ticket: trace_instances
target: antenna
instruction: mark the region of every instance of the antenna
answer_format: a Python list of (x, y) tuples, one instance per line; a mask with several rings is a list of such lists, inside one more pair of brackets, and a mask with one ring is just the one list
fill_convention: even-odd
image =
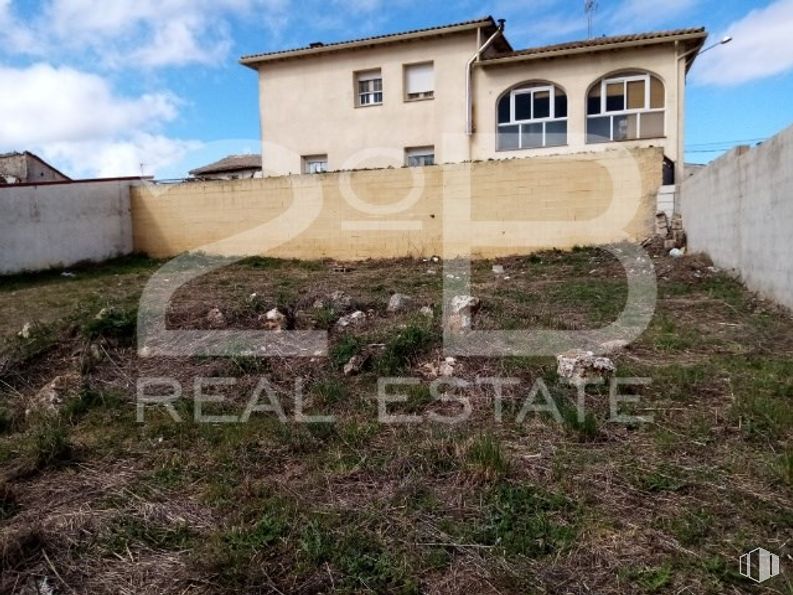
[(598, 8), (598, 0), (584, 0), (584, 9), (587, 16), (588, 38), (592, 39), (593, 31), (593, 24), (594, 14)]

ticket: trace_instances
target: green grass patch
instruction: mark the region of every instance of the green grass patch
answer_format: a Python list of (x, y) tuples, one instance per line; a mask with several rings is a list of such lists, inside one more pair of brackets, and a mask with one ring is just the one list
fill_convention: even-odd
[(376, 368), (379, 373), (385, 375), (394, 375), (404, 372), (416, 358), (428, 351), (437, 338), (427, 322), (414, 322), (409, 324), (387, 340), (384, 352), (376, 361)]
[(510, 556), (520, 555), (535, 558), (560, 552), (569, 547), (577, 535), (577, 530), (575, 524), (576, 506), (565, 497), (528, 484), (505, 484), (501, 483), (490, 491), (486, 499), (485, 519), (476, 538), (479, 543), (497, 546)]
[(469, 446), (466, 453), (466, 461), (474, 470), (489, 479), (493, 479), (500, 478), (508, 474), (510, 467), (510, 462), (508, 457), (504, 451), (499, 440), (491, 434), (483, 434), (476, 437)]

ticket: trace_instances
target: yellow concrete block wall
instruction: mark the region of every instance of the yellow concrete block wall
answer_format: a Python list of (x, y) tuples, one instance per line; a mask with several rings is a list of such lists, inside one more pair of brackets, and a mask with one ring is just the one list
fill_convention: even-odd
[(153, 257), (171, 257), (190, 250), (231, 256), (262, 255), (285, 258), (349, 260), (431, 255), (488, 257), (627, 240), (641, 241), (653, 232), (657, 193), (662, 175), (663, 152), (659, 147), (426, 167), (331, 173), (221, 182), (189, 183), (172, 186), (147, 185), (131, 188), (134, 248)]

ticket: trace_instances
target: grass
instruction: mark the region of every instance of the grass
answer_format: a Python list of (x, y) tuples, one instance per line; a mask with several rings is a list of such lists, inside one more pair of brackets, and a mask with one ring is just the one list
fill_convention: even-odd
[[(471, 416), (456, 424), (445, 423), (463, 410), (458, 402), (433, 400), (427, 363), (444, 361), (440, 316), (428, 321), (417, 312), (423, 304), (442, 309), (442, 275), (427, 275), (428, 263), (410, 259), (342, 265), (255, 257), (219, 269), (176, 292), (168, 311), (168, 328), (206, 329), (206, 312), (218, 306), (232, 328), (261, 328), (260, 315), (276, 305), (292, 307), (296, 330), (329, 330), (329, 357), (139, 358), (135, 350), (136, 302), (144, 283), (160, 263), (138, 258), (75, 270), (76, 277), (61, 277), (59, 272), (14, 277), (0, 291), (0, 514), (3, 563), (0, 591), (11, 591), (35, 576), (47, 576), (50, 583), (99, 592), (140, 589), (141, 576), (150, 591), (371, 593), (464, 592), (538, 593), (559, 591), (604, 593), (743, 592), (751, 587), (735, 572), (737, 555), (759, 543), (786, 557), (793, 499), (793, 317), (752, 295), (697, 256), (674, 260), (658, 255), (659, 300), (651, 326), (627, 349), (611, 355), (621, 376), (652, 377), (652, 384), (627, 390), (641, 401), (620, 406), (631, 415), (653, 414), (654, 423), (626, 425), (611, 422), (607, 386), (587, 388), (585, 415), (579, 419), (575, 390), (558, 381), (554, 356), (494, 358), (456, 356), (454, 395), (468, 397)], [(596, 328), (614, 320), (626, 298), (624, 275), (618, 262), (600, 250), (581, 248), (499, 260), (510, 279), (492, 274), (490, 261), (474, 262), (471, 291), (483, 301), (474, 328)], [(193, 421), (194, 379), (232, 376), (235, 384), (206, 392), (225, 396), (224, 404), (205, 404), (205, 413), (240, 415), (262, 376), (273, 386), (288, 418), (283, 424), (273, 412), (255, 412), (248, 424), (203, 424)], [(146, 407), (144, 424), (135, 423), (138, 379), (170, 377), (183, 389), (176, 407), (185, 423), (174, 423), (162, 407)], [(77, 375), (83, 390), (60, 405), (56, 415), (25, 414), (31, 399), (56, 376)], [(398, 387), (408, 400), (388, 405), (391, 414), (419, 417), (421, 423), (385, 424), (378, 422), (377, 381), (382, 376), (407, 376), (418, 383)], [(334, 325), (341, 312), (312, 306), (341, 290), (368, 315), (366, 325), (338, 332)], [(562, 419), (543, 412), (516, 419), (537, 379), (545, 381)], [(302, 378), (306, 415), (335, 415), (335, 424), (295, 422), (294, 386)], [(520, 385), (503, 388), (503, 421), (494, 421), (494, 388), (478, 378), (515, 377)], [(384, 314), (393, 292), (410, 294), (412, 306), (402, 313)], [(356, 354), (368, 358), (360, 375), (344, 376), (343, 366)], [(789, 579), (782, 577), (767, 592), (790, 592)], [(25, 322), (33, 323), (27, 340), (16, 335)], [(94, 345), (102, 354), (83, 365)]]

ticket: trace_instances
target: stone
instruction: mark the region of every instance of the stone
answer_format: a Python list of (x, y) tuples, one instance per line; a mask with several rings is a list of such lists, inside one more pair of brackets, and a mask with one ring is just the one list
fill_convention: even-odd
[(434, 312), (431, 306), (425, 306), (420, 309), (420, 314), (425, 317), (429, 319), (433, 319), (434, 317)]
[(95, 320), (103, 320), (107, 318), (111, 315), (113, 309), (109, 308), (103, 308), (95, 315)]
[(35, 412), (54, 413), (69, 399), (75, 398), (79, 395), (82, 384), (81, 376), (71, 373), (56, 377), (46, 385), (40, 389), (32, 399), (26, 411), (26, 416)]
[(608, 357), (596, 356), (591, 351), (577, 350), (572, 350), (557, 356), (557, 372), (560, 377), (574, 384), (586, 381), (591, 382), (605, 379), (613, 375), (616, 370), (614, 363)]
[(439, 372), (438, 368), (433, 362), (427, 362), (419, 366), (418, 371), (419, 375), (423, 378), (429, 380), (433, 380), (439, 377)]
[(396, 313), (405, 310), (412, 299), (408, 296), (400, 293), (396, 293), (391, 296), (386, 310), (390, 313)]
[(666, 238), (668, 234), (669, 230), (669, 220), (667, 214), (662, 212), (658, 212), (656, 216), (655, 227), (656, 225), (656, 234), (661, 237)]
[(329, 295), (329, 306), (335, 310), (342, 311), (352, 307), (353, 300), (349, 295), (342, 291), (335, 291)]
[(453, 377), (457, 363), (456, 359), (452, 357), (447, 357), (441, 364), (438, 368), (438, 372), (440, 376), (447, 377)]
[(28, 339), (32, 336), (33, 326), (30, 322), (24, 324), (21, 330), (18, 334), (18, 336), (24, 339)]
[(476, 297), (462, 295), (464, 296), (456, 296), (452, 298), (450, 305), (451, 312), (447, 320), (447, 329), (452, 332), (462, 332), (472, 329), (473, 318), (480, 308), (481, 304), (480, 300)]
[(504, 266), (502, 265), (493, 265), (492, 270), (493, 273), (497, 275), (503, 275), (505, 271)]
[(277, 331), (282, 331), (287, 327), (288, 321), (288, 317), (277, 308), (273, 308), (264, 315), (264, 326), (266, 330)]
[(343, 372), (345, 376), (351, 376), (359, 374), (362, 370), (366, 362), (366, 358), (362, 355), (354, 355), (347, 363), (344, 367)]
[(431, 260), (433, 263), (437, 263), (441, 262), (441, 258), (439, 256), (435, 255), (433, 256), (432, 256)]
[(351, 314), (340, 317), (336, 324), (338, 328), (346, 328), (352, 326), (358, 326), (362, 324), (366, 321), (366, 314), (361, 311), (356, 311)]
[(207, 315), (207, 320), (211, 329), (218, 329), (225, 328), (226, 324), (226, 319), (222, 312), (219, 308), (215, 307), (210, 310)]

